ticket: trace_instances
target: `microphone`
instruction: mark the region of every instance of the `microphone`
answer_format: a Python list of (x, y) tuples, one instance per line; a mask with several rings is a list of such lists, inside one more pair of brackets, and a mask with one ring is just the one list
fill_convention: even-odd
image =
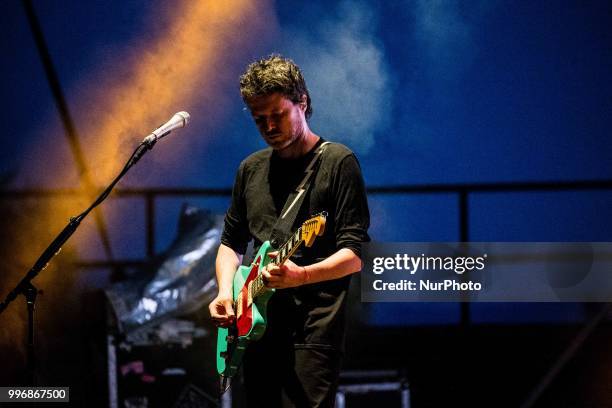
[(160, 139), (168, 134), (175, 129), (185, 127), (189, 123), (190, 117), (189, 113), (185, 111), (181, 111), (176, 113), (170, 120), (156, 129), (149, 135), (144, 138), (142, 143), (145, 144), (151, 148), (152, 145), (156, 143), (158, 139)]

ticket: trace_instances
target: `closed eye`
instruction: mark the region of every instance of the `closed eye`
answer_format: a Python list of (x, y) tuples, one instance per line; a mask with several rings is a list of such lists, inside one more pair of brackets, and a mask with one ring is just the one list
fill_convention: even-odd
[[(286, 111), (276, 111), (278, 112), (274, 112), (269, 115), (269, 120), (270, 120), (274, 123), (278, 123), (279, 120), (285, 115)], [(254, 122), (258, 125), (260, 125), (266, 123), (268, 119), (267, 120), (268, 116), (264, 115), (260, 115), (256, 116), (253, 116)]]

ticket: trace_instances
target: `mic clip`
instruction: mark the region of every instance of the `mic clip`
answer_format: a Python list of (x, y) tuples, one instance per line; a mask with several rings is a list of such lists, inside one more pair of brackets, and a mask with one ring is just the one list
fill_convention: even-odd
[[(132, 158), (130, 166), (139, 161), (141, 157), (145, 154), (145, 152), (152, 149), (157, 142), (159, 138), (154, 134), (150, 134), (149, 136), (145, 137), (137, 149)], [(170, 133), (169, 131), (165, 134)]]
[(164, 133), (158, 136), (157, 134), (153, 133), (152, 133), (143, 139), (142, 144), (146, 145), (149, 150), (153, 147), (158, 140), (164, 137), (170, 133), (172, 132), (169, 130)]

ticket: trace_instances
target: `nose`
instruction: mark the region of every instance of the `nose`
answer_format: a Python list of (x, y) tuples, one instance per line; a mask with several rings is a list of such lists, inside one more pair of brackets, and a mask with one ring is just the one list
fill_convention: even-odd
[(270, 133), (276, 129), (276, 124), (273, 120), (269, 119), (267, 119), (263, 124), (263, 128), (266, 133)]

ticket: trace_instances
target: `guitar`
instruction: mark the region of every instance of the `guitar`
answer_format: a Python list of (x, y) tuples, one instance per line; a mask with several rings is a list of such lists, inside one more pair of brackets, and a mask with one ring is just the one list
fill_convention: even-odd
[(235, 273), (233, 283), (233, 305), (236, 317), (235, 324), (230, 327), (218, 329), (217, 346), (217, 370), (222, 379), (231, 378), (236, 374), (247, 346), (252, 342), (260, 339), (266, 330), (266, 314), (267, 304), (276, 289), (266, 287), (263, 281), (262, 269), (270, 263), (280, 266), (295, 252), (302, 243), (308, 247), (312, 246), (316, 237), (322, 235), (324, 231), (327, 213), (323, 212), (304, 222), (288, 241), (281, 246), (276, 257), (270, 258), (269, 253), (274, 251), (269, 240), (263, 243), (250, 266), (240, 266)]

